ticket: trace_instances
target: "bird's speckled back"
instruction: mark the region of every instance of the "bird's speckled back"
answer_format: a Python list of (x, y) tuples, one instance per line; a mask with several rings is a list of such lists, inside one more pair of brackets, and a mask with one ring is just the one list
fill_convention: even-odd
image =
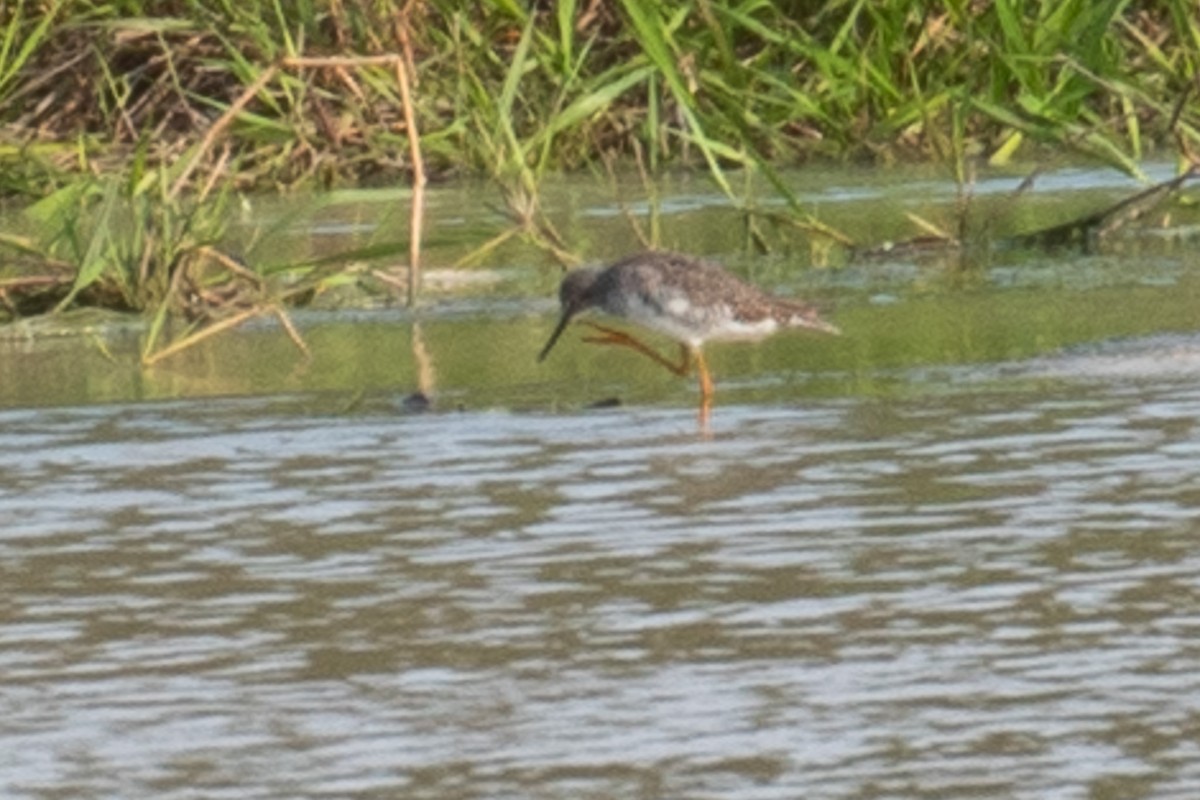
[[(731, 338), (757, 338), (779, 327), (805, 327), (833, 332), (837, 329), (820, 319), (815, 309), (801, 302), (774, 297), (742, 281), (715, 264), (684, 255), (667, 252), (647, 252), (630, 256), (591, 276), (587, 302), (614, 316), (626, 317), (680, 339)], [(740, 327), (727, 329), (727, 335), (713, 335), (714, 330), (732, 325)]]

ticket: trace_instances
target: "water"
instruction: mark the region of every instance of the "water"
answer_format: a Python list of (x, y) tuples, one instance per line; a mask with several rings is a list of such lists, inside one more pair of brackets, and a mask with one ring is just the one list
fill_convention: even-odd
[[(1193, 257), (1184, 249), (1146, 255), (994, 264), (979, 284), (933, 286), (909, 264), (860, 266), (793, 279), (836, 299), (844, 338), (782, 337), (760, 345), (713, 348), (718, 400), (707, 435), (696, 426), (695, 387), (627, 354), (565, 342), (542, 368), (531, 362), (553, 321), (543, 300), (481, 308), (463, 300), (414, 319), (389, 312), (301, 319), (315, 359), (305, 363), (276, 329), (262, 324), (148, 373), (127, 365), (124, 333), (109, 338), (106, 356), (86, 341), (12, 341), (0, 348), (0, 676), (0, 794), (15, 798), (652, 798), (1193, 798), (1200, 789), (1200, 550), (1200, 358)], [(433, 411), (415, 414), (399, 401), (430, 382)], [(618, 408), (587, 408), (615, 396)]]
[(8, 797), (429, 797), (628, 796), (1191, 797), (1200, 785), (1199, 556), (1194, 546), (1200, 487), (1200, 390), (1189, 380), (1024, 393), (962, 393), (913, 401), (834, 400), (802, 408), (719, 408), (711, 439), (699, 438), (676, 410), (619, 410), (580, 415), (473, 413), (402, 417), (316, 418), (257, 401), (7, 412), (0, 417), (4, 466), (4, 601), (0, 765)]

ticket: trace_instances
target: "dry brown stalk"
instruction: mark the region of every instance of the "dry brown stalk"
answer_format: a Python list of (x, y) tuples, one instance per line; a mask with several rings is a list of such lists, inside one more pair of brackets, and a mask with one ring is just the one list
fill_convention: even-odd
[(271, 310), (279, 321), (292, 341), (302, 353), (306, 359), (311, 359), (311, 352), (283, 307), (277, 304), (272, 304)]
[(236, 116), (240, 113), (255, 95), (265, 87), (278, 71), (276, 65), (269, 65), (257, 78), (208, 129), (186, 166), (168, 192), (168, 200), (174, 200), (186, 185), (192, 174), (202, 159)]
[(413, 174), (413, 192), (411, 202), (410, 231), (410, 265), (407, 292), (407, 305), (414, 306), (420, 283), (420, 268), (421, 236), (423, 227), (425, 176), (419, 138), (411, 96), (407, 70), (402, 59), (397, 59), (395, 63), (396, 76), (400, 89), (407, 133), (410, 146)]
[(261, 306), (253, 306), (234, 315), (211, 324), (192, 334), (174, 342), (158, 351), (143, 357), (143, 366), (149, 367), (170, 356), (178, 353), (212, 336), (234, 327), (266, 310)]
[(389, 66), (401, 57), (393, 54), (371, 56), (322, 56), (318, 57), (298, 56), (284, 58), (279, 62), (281, 66), (288, 68), (301, 68), (330, 67), (335, 68), (377, 66)]
[(218, 263), (229, 272), (250, 282), (260, 289), (263, 288), (263, 280), (261, 276), (245, 267), (227, 254), (210, 246), (204, 246), (198, 249), (198, 253)]
[(370, 66), (393, 66), (401, 95), (402, 106), (409, 143), (413, 177), (410, 219), (410, 262), (406, 301), (409, 306), (414, 305), (420, 286), (420, 258), (424, 211), (424, 191), (427, 180), (425, 174), (419, 134), (412, 97), (409, 73), (405, 58), (400, 55), (365, 56), (292, 57), (283, 59), (280, 63), (285, 68), (333, 68), (343, 81), (355, 84), (346, 72), (346, 68)]

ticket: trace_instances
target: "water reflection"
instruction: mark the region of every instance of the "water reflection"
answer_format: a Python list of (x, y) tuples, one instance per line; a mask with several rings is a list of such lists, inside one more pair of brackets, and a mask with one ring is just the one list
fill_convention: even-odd
[[(834, 297), (845, 336), (829, 342), (787, 337), (711, 353), (719, 393), (708, 439), (696, 434), (693, 385), (635, 357), (569, 342), (551, 368), (533, 361), (552, 324), (554, 274), (514, 258), (521, 298), (485, 294), (420, 310), (297, 315), (315, 357), (304, 363), (272, 326), (250, 327), (147, 372), (137, 367), (140, 329), (92, 332), (105, 343), (32, 336), (0, 344), (0, 672), (0, 793), (7, 797), (739, 797), (1193, 797), (1200, 782), (1197, 628), (1200, 570), (1194, 540), (1200, 508), (1200, 359), (1194, 329), (1200, 289), (1191, 248), (1146, 236), (1091, 258), (1005, 253), (968, 275), (900, 261), (801, 271), (793, 255), (729, 264), (772, 291)], [(834, 226), (871, 225), (876, 239), (915, 202), (952, 202), (946, 181), (882, 183), (877, 173), (805, 183)], [(668, 195), (666, 243), (717, 254), (737, 251), (735, 214), (694, 186)], [(560, 206), (570, 236), (622, 254), (630, 245), (616, 207), (579, 194)], [(378, 231), (383, 213), (364, 204), (334, 213), (278, 259), (349, 244), (323, 240)], [(1067, 194), (1115, 192), (1086, 171), (1021, 208), (1037, 222)], [(465, 231), (440, 246), (469, 250), (479, 219), (448, 194), (440, 219)], [(419, 414), (401, 398), (419, 391), (434, 395), (433, 413)], [(976, 190), (999, 199), (1008, 188), (992, 180)], [(582, 410), (615, 396), (625, 407)], [(864, 207), (883, 193), (896, 208)]]
[(1200, 390), (1163, 374), (1150, 381), (1051, 381), (1004, 391), (956, 391), (885, 402), (866, 398), (718, 408), (711, 440), (698, 438), (688, 411), (641, 409), (569, 414), (313, 415), (304, 397), (0, 413), (0, 561), (5, 589), (0, 610), (0, 764), (5, 796), (469, 797), (610, 796), (865, 797), (1190, 797), (1200, 782), (1199, 660), (1192, 642), (1200, 603), (1200, 561), (1193, 542), (1200, 499)]

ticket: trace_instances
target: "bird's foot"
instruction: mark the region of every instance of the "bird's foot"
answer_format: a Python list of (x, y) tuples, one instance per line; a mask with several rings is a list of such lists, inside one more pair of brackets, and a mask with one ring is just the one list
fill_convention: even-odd
[(686, 376), (690, 368), (690, 363), (686, 348), (681, 347), (682, 358), (680, 364), (675, 364), (641, 341), (626, 332), (611, 328), (592, 322), (584, 322), (584, 324), (600, 332), (600, 335), (585, 336), (582, 341), (593, 344), (623, 346), (634, 350), (648, 357), (678, 376)]

